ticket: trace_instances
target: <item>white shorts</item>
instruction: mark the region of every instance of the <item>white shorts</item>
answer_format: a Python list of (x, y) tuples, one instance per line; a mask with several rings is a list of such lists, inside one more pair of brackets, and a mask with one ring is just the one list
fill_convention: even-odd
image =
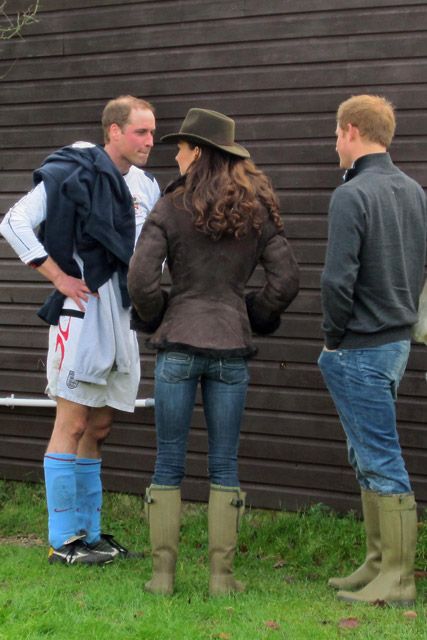
[[(64, 315), (60, 317), (58, 325), (50, 327), (49, 336), (49, 345), (47, 361), (47, 382), (46, 393), (53, 399), (60, 397), (88, 407), (102, 407), (107, 406), (127, 412), (134, 412), (140, 378), (140, 359), (137, 339), (135, 331), (129, 331), (129, 344), (131, 356), (130, 372), (126, 374), (113, 369), (108, 376), (106, 385), (102, 385), (78, 381), (74, 379), (75, 361), (75, 355), (83, 323), (83, 318)], [(76, 306), (71, 300), (67, 299), (64, 308), (76, 310)]]

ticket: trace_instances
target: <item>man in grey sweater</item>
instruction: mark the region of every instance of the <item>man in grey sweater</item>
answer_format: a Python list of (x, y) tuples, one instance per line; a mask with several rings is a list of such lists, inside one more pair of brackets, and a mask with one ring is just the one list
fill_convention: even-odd
[(360, 485), (367, 542), (365, 562), (348, 577), (330, 579), (328, 584), (339, 589), (338, 598), (352, 602), (373, 602), (378, 600), (403, 605), (411, 604), (415, 599), (414, 564), (417, 526), (416, 505), (400, 448), (396, 425), (395, 402), (397, 388), (405, 370), (409, 354), (411, 329), (416, 320), (418, 300), (422, 285), (426, 255), (427, 227), (426, 197), (421, 186), (394, 165), (387, 150), (394, 135), (395, 119), (392, 105), (382, 97), (361, 94), (342, 102), (337, 111), (336, 147), (341, 167), (346, 170), (343, 184), (334, 191), (330, 202), (328, 244), (325, 266), (321, 281), (325, 346), (319, 358), (319, 366), (337, 410), (347, 439), (349, 459)]

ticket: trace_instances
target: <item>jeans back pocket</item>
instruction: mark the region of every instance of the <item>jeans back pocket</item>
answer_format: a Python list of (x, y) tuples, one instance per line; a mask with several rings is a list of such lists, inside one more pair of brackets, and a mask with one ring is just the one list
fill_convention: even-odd
[(242, 357), (235, 357), (222, 358), (220, 362), (220, 380), (227, 384), (238, 384), (247, 383), (249, 379), (247, 360)]
[(156, 377), (165, 382), (174, 383), (189, 379), (194, 358), (194, 355), (181, 351), (166, 351), (158, 353), (156, 364)]

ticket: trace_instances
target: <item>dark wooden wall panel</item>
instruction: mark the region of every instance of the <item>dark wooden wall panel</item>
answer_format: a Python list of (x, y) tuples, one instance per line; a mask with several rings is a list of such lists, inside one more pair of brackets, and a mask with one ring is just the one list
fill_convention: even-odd
[[(391, 154), (400, 167), (427, 187), (427, 62), (427, 6), (424, 0), (355, 0), (350, 4), (341, 0), (217, 0), (141, 0), (73, 0), (42, 0), (38, 23), (27, 29), (24, 39), (0, 43), (0, 215), (31, 186), (31, 171), (55, 148), (83, 138), (101, 143), (100, 116), (105, 101), (124, 92), (148, 98), (156, 105), (159, 136), (176, 129), (189, 107), (200, 106), (225, 112), (236, 119), (238, 140), (249, 148), (255, 161), (269, 174), (280, 197), (287, 233), (301, 265), (301, 293), (284, 316), (280, 330), (273, 336), (255, 339), (260, 352), (251, 364), (251, 385), (245, 414), (240, 455), (241, 480), (254, 506), (295, 509), (320, 501), (342, 511), (359, 507), (357, 484), (347, 463), (342, 430), (316, 364), (322, 344), (319, 284), (326, 246), (328, 201), (341, 176), (334, 148), (335, 110), (340, 101), (354, 93), (371, 92), (386, 95), (397, 107), (398, 128)], [(45, 384), (47, 329), (35, 313), (51, 286), (18, 262), (9, 247), (0, 238), (0, 395), (42, 396)], [(154, 409), (137, 409), (134, 415), (117, 415), (117, 423), (104, 449), (104, 483), (111, 489), (141, 493), (150, 481), (155, 455)], [(419, 504), (427, 507), (427, 417), (426, 348), (414, 344), (397, 406), (401, 441)], [(48, 408), (0, 408), (0, 476), (15, 479), (40, 480), (41, 460), (55, 412)], [(204, 501), (207, 496), (206, 460), (207, 440), (199, 397), (190, 438), (184, 497)], [(173, 146), (157, 144), (149, 164), (163, 186), (176, 172)], [(154, 357), (141, 346), (143, 376), (139, 397), (152, 397)], [(255, 288), (263, 283), (262, 271), (257, 269), (248, 285)], [(13, 10), (25, 10), (29, 0), (14, 0)]]

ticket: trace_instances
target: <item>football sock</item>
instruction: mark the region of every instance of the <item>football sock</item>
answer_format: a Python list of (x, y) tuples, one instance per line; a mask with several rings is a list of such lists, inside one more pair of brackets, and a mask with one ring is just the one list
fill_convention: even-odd
[(72, 454), (49, 453), (44, 456), (44, 467), (45, 483), (48, 514), (49, 543), (56, 549), (60, 548), (68, 539), (76, 534), (76, 518), (75, 514), (76, 498), (76, 489), (75, 466), (76, 456)]
[(86, 537), (85, 541), (92, 545), (100, 540), (101, 530), (102, 487), (101, 476), (101, 459), (77, 458), (76, 463), (76, 511), (77, 531), (81, 530), (86, 532)]

